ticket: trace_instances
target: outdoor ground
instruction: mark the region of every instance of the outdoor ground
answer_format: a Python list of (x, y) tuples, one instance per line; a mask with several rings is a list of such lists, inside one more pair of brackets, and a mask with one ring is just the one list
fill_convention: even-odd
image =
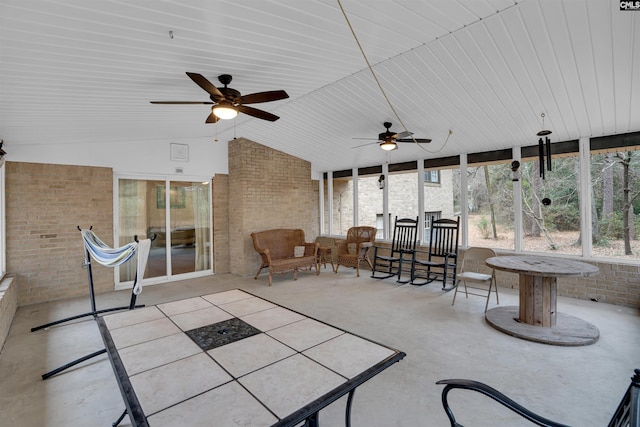
[[(524, 236), (523, 243), (523, 250), (534, 252), (548, 252), (565, 254), (582, 255), (582, 250), (580, 245), (575, 245), (579, 237), (579, 232), (575, 231), (565, 231), (561, 232), (552, 232), (551, 237), (558, 248), (553, 251), (550, 250), (548, 241), (544, 236), (536, 237)], [(514, 249), (513, 236), (513, 231), (499, 226), (497, 230), (498, 238), (496, 239), (491, 238), (487, 239), (478, 225), (483, 215), (469, 215), (469, 246), (489, 246), (495, 248), (510, 249)], [(593, 257), (627, 259), (640, 260), (640, 240), (631, 240), (631, 247), (633, 255), (627, 256), (624, 255), (624, 244), (623, 240), (617, 240), (613, 241), (609, 241), (607, 245), (593, 245)]]

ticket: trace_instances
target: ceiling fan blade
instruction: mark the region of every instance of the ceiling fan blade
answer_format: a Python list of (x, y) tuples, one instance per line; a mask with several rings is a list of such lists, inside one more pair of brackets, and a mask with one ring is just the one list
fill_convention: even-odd
[(241, 97), (241, 101), (243, 104), (247, 104), (267, 102), (279, 100), (288, 98), (290, 96), (283, 90), (278, 90), (276, 91), (268, 91), (255, 93), (247, 95)]
[(151, 104), (198, 104), (203, 105), (201, 104), (207, 105), (211, 105), (214, 103), (212, 102), (204, 102), (178, 101), (150, 101)]
[(375, 144), (379, 144), (380, 142), (378, 141), (374, 141), (376, 142), (365, 143), (367, 144), (362, 144), (357, 146), (351, 147), (353, 149), (358, 148)]
[(198, 73), (194, 73), (186, 72), (187, 75), (199, 86), (207, 92), (212, 96), (217, 99), (225, 99), (224, 95), (210, 82), (204, 77)]
[(250, 107), (241, 105), (237, 107), (238, 111), (260, 119), (271, 121), (275, 121), (279, 119), (279, 116), (269, 113), (265, 111)]
[(410, 138), (406, 139), (396, 139), (395, 142), (400, 142), (413, 143), (417, 142), (418, 143), (429, 143), (433, 140), (430, 139), (418, 138), (413, 139)]
[(413, 133), (408, 131), (403, 131), (392, 136), (392, 138), (398, 140), (398, 139), (402, 139), (410, 136), (414, 134)]
[(205, 123), (209, 124), (212, 123), (216, 123), (219, 119), (218, 117), (213, 114), (213, 112), (211, 112), (207, 118), (205, 122)]

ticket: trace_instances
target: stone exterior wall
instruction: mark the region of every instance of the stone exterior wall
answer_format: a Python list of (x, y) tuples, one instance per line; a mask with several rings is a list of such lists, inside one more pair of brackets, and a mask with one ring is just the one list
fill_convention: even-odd
[[(417, 172), (390, 174), (387, 179), (389, 188), (389, 207), (390, 225), (388, 229), (392, 230), (394, 218), (415, 218), (418, 214)], [(377, 220), (378, 216), (383, 214), (383, 192), (378, 186), (378, 179), (379, 175), (359, 177), (358, 182), (358, 225), (376, 227), (381, 230), (381, 225)], [(333, 179), (333, 222), (334, 228), (332, 234), (339, 235), (346, 235), (348, 229), (353, 226), (353, 182), (352, 177)], [(452, 170), (441, 170), (440, 175), (440, 183), (424, 182), (425, 206), (425, 212), (440, 212), (443, 218), (453, 218), (454, 212), (453, 176)], [(328, 204), (325, 202), (325, 218), (328, 218)], [(325, 194), (329, 193), (325, 182)]]
[(230, 272), (244, 276), (254, 275), (260, 265), (260, 257), (254, 250), (250, 232), (279, 228), (299, 228), (304, 230), (306, 241), (314, 241), (319, 233), (319, 197), (318, 180), (311, 180), (311, 163), (243, 138), (229, 142), (229, 232)]
[[(77, 227), (86, 228), (92, 226), (96, 234), (108, 244), (112, 245), (113, 225), (113, 174), (110, 168), (6, 162), (6, 222), (7, 272), (15, 276), (18, 286), (18, 305), (26, 305), (71, 297), (88, 295), (87, 272), (82, 267), (84, 259), (84, 247)], [(113, 270), (93, 262), (92, 267), (95, 292), (99, 293), (113, 290)]]

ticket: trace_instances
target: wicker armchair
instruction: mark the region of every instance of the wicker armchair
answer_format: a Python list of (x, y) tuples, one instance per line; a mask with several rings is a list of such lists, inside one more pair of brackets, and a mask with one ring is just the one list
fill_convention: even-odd
[[(269, 286), (272, 286), (272, 278), (274, 273), (283, 273), (293, 271), (294, 280), (297, 280), (297, 274), (300, 269), (311, 269), (315, 267), (317, 276), (319, 272), (317, 260), (318, 243), (306, 243), (303, 229), (273, 229), (259, 232), (251, 233), (253, 243), (255, 251), (260, 254), (261, 260), (260, 266), (254, 278), (257, 279), (262, 269), (269, 268)], [(302, 253), (296, 254), (296, 248), (302, 249)]]
[(368, 249), (373, 246), (375, 240), (376, 228), (367, 226), (351, 227), (348, 231), (346, 240), (336, 241), (337, 251), (337, 261), (335, 273), (337, 273), (340, 265), (355, 268), (359, 278), (359, 266), (361, 261), (366, 261), (371, 269), (373, 269), (372, 263), (368, 256)]

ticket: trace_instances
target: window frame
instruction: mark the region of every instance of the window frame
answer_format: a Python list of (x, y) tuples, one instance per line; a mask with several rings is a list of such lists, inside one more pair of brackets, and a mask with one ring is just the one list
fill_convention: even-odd
[[(433, 170), (438, 170), (438, 182), (442, 186), (442, 179), (439, 171), (459, 168), (461, 172), (466, 172), (467, 168), (516, 160), (523, 163), (539, 158), (538, 145), (534, 144), (526, 146), (519, 146), (505, 149), (473, 153), (462, 153), (457, 155), (380, 165), (344, 171), (325, 172), (322, 176), (357, 176), (381, 172), (386, 176), (394, 172), (418, 172), (421, 177), (418, 184), (423, 189), (433, 183), (431, 179)], [(590, 177), (590, 157), (594, 152), (606, 150), (625, 151), (640, 151), (640, 132), (636, 132), (553, 142), (550, 147), (551, 154), (554, 158), (573, 156), (579, 157), (579, 185), (577, 189), (580, 194), (580, 231), (582, 235), (590, 235), (590, 183), (585, 181), (585, 176)], [(513, 200), (514, 218), (514, 250), (500, 249), (502, 252), (531, 253), (522, 249), (522, 188), (520, 180), (512, 180), (514, 188)], [(582, 239), (582, 254), (577, 256), (587, 259), (602, 259), (608, 261), (624, 262), (628, 259), (594, 257), (588, 239)], [(468, 246), (466, 235), (469, 225), (468, 215), (463, 210), (460, 214), (462, 218), (462, 249)], [(425, 210), (424, 197), (419, 195), (418, 212), (425, 212), (424, 221), (429, 213)], [(385, 186), (383, 204), (385, 215), (388, 211), (388, 191)], [(464, 205), (466, 193), (462, 193), (460, 202)], [(354, 193), (354, 204), (358, 196)]]

